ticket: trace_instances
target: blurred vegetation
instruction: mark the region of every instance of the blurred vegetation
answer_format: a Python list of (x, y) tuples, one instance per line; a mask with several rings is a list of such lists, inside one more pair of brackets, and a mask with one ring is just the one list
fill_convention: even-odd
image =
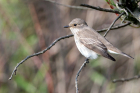
[[(76, 47), (73, 38), (66, 39), (59, 42), (48, 51), (42, 55), (34, 57), (28, 60), (17, 69), (17, 75), (13, 77), (11, 81), (7, 81), (9, 77), (17, 63), (24, 59), (27, 56), (40, 51), (47, 47), (52, 42), (57, 38), (71, 33), (68, 29), (64, 29), (63, 26), (67, 25), (72, 19), (78, 17), (83, 19), (87, 22), (89, 26), (95, 29), (100, 29), (108, 27), (117, 16), (115, 14), (109, 13), (93, 10), (82, 10), (72, 9), (65, 7), (60, 6), (46, 1), (38, 0), (1, 0), (0, 3), (0, 67), (0, 93), (75, 93), (75, 87), (74, 82), (75, 76), (78, 70), (85, 59), (79, 52)], [(89, 64), (87, 64), (80, 74), (78, 83), (79, 85), (79, 89), (81, 93), (127, 93), (131, 91), (133, 93), (140, 93), (140, 88), (139, 90), (140, 83), (140, 79), (124, 83), (112, 83), (113, 79), (125, 77), (124, 78), (132, 77), (135, 75), (139, 74), (140, 62), (139, 64), (140, 49), (140, 45), (139, 41), (140, 39), (140, 35), (139, 28), (133, 28), (128, 26), (128, 27), (110, 31), (106, 38), (115, 46), (126, 53), (129, 54), (135, 58), (135, 60), (129, 59), (124, 57), (120, 55), (113, 55), (117, 61), (115, 63), (107, 59), (100, 57), (95, 60), (91, 60)], [(84, 3), (105, 8), (109, 8), (109, 5), (103, 0), (56, 0), (57, 2), (62, 3), (68, 5), (79, 5)], [(118, 24), (122, 21), (118, 21), (117, 24)]]

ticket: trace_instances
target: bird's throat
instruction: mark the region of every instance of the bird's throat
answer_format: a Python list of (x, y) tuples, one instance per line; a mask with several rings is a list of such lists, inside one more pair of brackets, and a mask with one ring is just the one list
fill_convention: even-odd
[(79, 33), (79, 29), (77, 28), (76, 28), (71, 27), (70, 29), (74, 36), (78, 31)]

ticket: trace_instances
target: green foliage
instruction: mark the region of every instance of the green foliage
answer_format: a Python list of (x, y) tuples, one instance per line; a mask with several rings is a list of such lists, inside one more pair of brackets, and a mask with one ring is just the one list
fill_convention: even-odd
[(110, 5), (116, 6), (113, 0), (104, 0)]
[(94, 60), (91, 60), (90, 62), (90, 66), (93, 68), (100, 66), (100, 63), (98, 59)]
[(36, 35), (31, 35), (31, 36), (27, 38), (28, 43), (33, 46), (38, 42), (38, 39)]
[(93, 81), (94, 82), (99, 85), (103, 85), (102, 84), (105, 79), (103, 75), (99, 73), (94, 71), (91, 76), (91, 78)]
[(7, 84), (3, 84), (0, 88), (0, 93), (8, 93), (8, 89)]
[[(7, 69), (10, 69), (10, 72), (7, 73), (3, 70), (0, 69), (0, 75), (5, 76), (5, 74), (8, 74), (7, 77), (9, 77), (15, 65), (28, 55), (32, 54), (30, 49), (34, 50), (34, 47), (38, 41), (38, 39), (35, 32), (32, 20), (27, 4), (21, 0), (0, 0), (0, 9), (1, 13), (0, 14), (0, 41), (2, 41), (4, 43), (0, 46), (4, 47), (1, 53), (4, 52), (2, 56), (6, 55), (7, 64), (6, 72), (7, 72)], [(45, 84), (47, 83), (42, 83), (44, 79), (45, 76), (41, 76), (41, 75), (37, 76), (38, 77), (40, 76), (41, 80), (42, 81), (38, 84), (35, 84), (27, 79), (20, 75), (16, 75), (13, 79), (14, 82), (10, 81), (8, 81), (8, 78), (5, 78), (6, 80), (2, 82), (1, 83), (0, 89), (0, 93), (46, 93), (47, 91), (47, 87)], [(27, 70), (23, 66), (22, 70), (25, 71)], [(34, 69), (29, 69), (31, 70), (27, 72), (33, 72)], [(29, 77), (33, 77), (34, 74), (30, 74), (31, 76)], [(17, 71), (18, 74), (20, 71), (19, 69), (19, 72)], [(17, 85), (17, 86), (14, 85), (18, 84)], [(4, 72), (4, 75), (1, 74), (3, 74)], [(8, 66), (10, 67), (7, 67)]]
[[(22, 89), (27, 93), (35, 93), (37, 89), (33, 84), (25, 80), (22, 76), (18, 75), (15, 77), (15, 79), (16, 83), (19, 88)], [(20, 93), (21, 93), (21, 92), (20, 91)], [(24, 93), (24, 92), (23, 91), (23, 93)]]
[[(93, 81), (94, 82), (99, 85), (101, 85), (105, 79), (103, 75), (100, 73), (96, 71), (95, 71), (90, 75), (92, 76), (90, 76)], [(91, 60), (90, 65), (93, 69), (94, 68), (99, 67), (101, 65), (99, 61), (99, 59), (95, 59), (97, 60), (93, 60), (93, 63)]]
[(36, 92), (36, 93), (40, 93), (38, 92), (42, 93), (47, 92), (47, 87), (46, 83), (42, 83), (44, 82), (45, 75), (47, 74), (45, 74), (47, 70), (47, 66), (44, 64), (42, 64), (40, 68), (36, 74), (35, 77), (32, 82), (34, 82), (34, 86), (35, 84), (38, 88)]

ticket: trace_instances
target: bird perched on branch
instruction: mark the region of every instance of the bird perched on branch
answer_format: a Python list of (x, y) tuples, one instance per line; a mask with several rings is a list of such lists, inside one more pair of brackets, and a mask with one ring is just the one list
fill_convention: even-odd
[(81, 53), (84, 56), (88, 59), (95, 59), (100, 55), (113, 61), (115, 61), (115, 60), (110, 54), (109, 56), (108, 50), (111, 53), (119, 54), (127, 57), (130, 58), (134, 59), (134, 58), (128, 55), (112, 45), (107, 39), (102, 36), (97, 32), (93, 29), (89, 27), (85, 21), (79, 18), (76, 18), (72, 20), (69, 24), (69, 25), (63, 27), (66, 28), (70, 28), (71, 32), (73, 33), (76, 45), (78, 49)]

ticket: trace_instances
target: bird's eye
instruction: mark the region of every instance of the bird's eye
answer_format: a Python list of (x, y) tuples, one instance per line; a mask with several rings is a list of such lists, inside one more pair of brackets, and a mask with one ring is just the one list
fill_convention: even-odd
[(77, 24), (74, 24), (74, 26), (77, 26)]

